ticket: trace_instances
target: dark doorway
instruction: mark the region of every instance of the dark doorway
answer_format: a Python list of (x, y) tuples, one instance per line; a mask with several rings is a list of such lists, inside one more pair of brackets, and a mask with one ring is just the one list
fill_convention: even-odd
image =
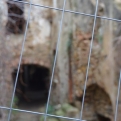
[[(22, 66), (21, 64), (20, 72), (18, 78), (16, 90), (16, 95), (19, 99), (23, 99), (28, 102), (29, 102), (37, 100), (42, 100), (40, 101), (46, 100), (48, 96), (49, 84), (49, 73), (50, 73), (48, 68), (46, 67), (34, 64), (23, 64)], [(13, 80), (15, 82), (16, 75), (17, 73), (17, 69), (14, 69), (14, 70), (12, 74)]]

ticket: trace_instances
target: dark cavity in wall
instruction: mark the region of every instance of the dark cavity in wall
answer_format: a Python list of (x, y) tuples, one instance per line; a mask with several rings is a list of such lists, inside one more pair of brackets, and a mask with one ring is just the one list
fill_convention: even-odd
[[(86, 90), (85, 100), (84, 105), (83, 117), (85, 120), (96, 121), (111, 121), (111, 120), (113, 116), (113, 111), (111, 101), (109, 96), (105, 91), (104, 89), (100, 87), (96, 84), (91, 84), (93, 85), (88, 86)], [(77, 98), (77, 100), (82, 101), (82, 99), (83, 95), (79, 98)]]
[(99, 121), (111, 121), (110, 118), (108, 118), (100, 114), (97, 114), (98, 120)]
[[(25, 26), (24, 11), (24, 4), (23, 3), (13, 2), (9, 0), (7, 1), (8, 9), (8, 21), (6, 25), (7, 31), (12, 33), (15, 34), (22, 34), (24, 31)], [(21, 1), (23, 0), (19, 0), (17, 1)]]
[[(46, 103), (48, 95), (49, 85), (49, 81), (50, 81), (49, 77), (49, 73), (50, 73), (48, 68), (46, 67), (34, 64), (25, 64), (21, 65), (21, 66), (18, 78), (16, 90), (16, 95), (19, 99), (20, 100), (28, 102), (36, 101), (38, 100), (43, 103), (44, 100), (45, 102)], [(15, 83), (16, 76), (17, 72), (17, 68), (13, 70), (12, 74), (13, 82)]]

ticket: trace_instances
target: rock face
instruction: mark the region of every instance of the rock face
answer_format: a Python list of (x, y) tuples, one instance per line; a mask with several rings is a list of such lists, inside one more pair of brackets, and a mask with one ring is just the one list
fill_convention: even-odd
[[(105, 78), (102, 78), (102, 71), (101, 63), (105, 63), (106, 56), (103, 56), (102, 53), (101, 46), (98, 42), (97, 40), (94, 40), (90, 62), (90, 66), (88, 76), (87, 88), (85, 100), (84, 111), (84, 117), (90, 117), (92, 120), (94, 117), (91, 118), (90, 116), (96, 115), (96, 114), (100, 114), (111, 119), (113, 115), (113, 106), (111, 105), (115, 105), (115, 104), (111, 98), (113, 93), (114, 94), (115, 94), (114, 92), (110, 93), (112, 91), (112, 88), (108, 89), (111, 91), (109, 92), (107, 89), (107, 84), (104, 82), (107, 81)], [(81, 101), (82, 100), (83, 92), (84, 87), (87, 68), (88, 58), (90, 45), (91, 39), (91, 34), (89, 33), (84, 33), (78, 30), (77, 30), (75, 34), (75, 39), (74, 37), (72, 52), (73, 52), (72, 57), (72, 65), (73, 85), (74, 85), (73, 90), (74, 88), (73, 93), (76, 98)], [(86, 109), (90, 109), (90, 111), (88, 111), (95, 114), (90, 114), (87, 112), (86, 113)], [(116, 86), (114, 80), (110, 86)], [(92, 102), (91, 100), (92, 97)], [(107, 114), (106, 112), (107, 109)], [(89, 120), (88, 118), (86, 119)], [(108, 69), (107, 71), (109, 71)], [(105, 79), (103, 80), (101, 79)], [(104, 70), (104, 67), (103, 68)], [(80, 104), (81, 106), (81, 103)]]
[[(89, 50), (90, 48), (91, 36), (90, 32), (89, 34), (84, 34), (78, 31), (77, 31), (75, 36), (75, 40), (73, 42), (73, 50), (74, 50), (76, 51), (73, 51), (72, 60), (72, 65), (74, 70), (73, 71), (74, 73), (73, 74), (74, 78), (75, 86), (77, 85), (76, 89), (80, 88), (80, 86), (83, 91), (83, 89), (85, 78), (86, 71), (88, 60)], [(96, 76), (95, 72), (97, 69), (98, 63), (99, 65), (99, 61), (101, 50), (100, 45), (96, 42), (94, 40), (94, 44), (92, 49), (92, 53), (90, 65), (88, 81), (88, 85), (87, 86), (91, 84), (89, 83), (95, 83), (96, 77), (94, 76)], [(82, 95), (82, 92), (78, 92), (78, 90), (75, 90), (77, 96)]]

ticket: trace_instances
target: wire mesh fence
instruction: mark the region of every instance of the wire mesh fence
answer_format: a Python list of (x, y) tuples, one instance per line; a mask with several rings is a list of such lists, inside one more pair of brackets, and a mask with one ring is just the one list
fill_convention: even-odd
[[(11, 119), (12, 111), (15, 111), (29, 113), (33, 114), (42, 115), (44, 116), (44, 119), (42, 120), (46, 121), (48, 117), (54, 117), (64, 119), (66, 120), (85, 121), (85, 119), (83, 119), (83, 111), (85, 100), (86, 91), (87, 87), (88, 77), (89, 73), (90, 63), (94, 38), (96, 23), (97, 18), (101, 19), (114, 21), (117, 22), (121, 22), (121, 20), (113, 18), (106, 17), (100, 16), (96, 13), (98, 13), (99, 0), (96, 0), (96, 6), (94, 14), (90, 14), (79, 12), (74, 11), (70, 10), (66, 10), (66, 4), (67, 0), (64, 0), (63, 3), (62, 10), (61, 8), (57, 8), (43, 5), (33, 3), (33, 1), (31, 0), (29, 2), (16, 0), (9, 0), (9, 2), (13, 4), (14, 3), (22, 3), (24, 5), (29, 5), (29, 8), (27, 16), (26, 25), (23, 40), (21, 48), (21, 50), (18, 67), (16, 72), (17, 72), (15, 80), (14, 89), (13, 88), (12, 98), (10, 103), (10, 107), (5, 107), (1, 105), (0, 107), (1, 109), (5, 109), (9, 111), (8, 116), (8, 121), (12, 120)], [(13, 108), (14, 99), (15, 95), (16, 88), (17, 86), (17, 82), (19, 77), (20, 67), (21, 66), (24, 49), (26, 39), (28, 30), (28, 28), (31, 16), (32, 6), (42, 8), (52, 9), (53, 10), (60, 11), (62, 12), (61, 19), (59, 25), (59, 29), (57, 41), (56, 43), (57, 43), (55, 51), (54, 63), (53, 64), (51, 77), (50, 81), (48, 97), (47, 101), (46, 108), (45, 112), (38, 112), (26, 110), (24, 110)], [(56, 65), (59, 48), (60, 43), (61, 39), (61, 34), (63, 30), (62, 28), (63, 24), (64, 17), (65, 13), (76, 14), (81, 16), (81, 15), (89, 17), (93, 17), (94, 21), (93, 22), (92, 32), (90, 46), (89, 52), (88, 61), (86, 72), (86, 76), (84, 86), (83, 92), (82, 101), (80, 112), (80, 118), (74, 118), (62, 116), (53, 115), (48, 113), (49, 104), (50, 102), (50, 98), (52, 90), (52, 85), (54, 77)], [(118, 102), (119, 98), (121, 77), (121, 72), (120, 74), (118, 86), (117, 98), (115, 112), (114, 121), (118, 120), (117, 119), (118, 109)], [(17, 16), (15, 15), (9, 14), (9, 16)], [(19, 31), (21, 27), (18, 30), (17, 28), (15, 32)], [(23, 16), (19, 16), (20, 19)]]

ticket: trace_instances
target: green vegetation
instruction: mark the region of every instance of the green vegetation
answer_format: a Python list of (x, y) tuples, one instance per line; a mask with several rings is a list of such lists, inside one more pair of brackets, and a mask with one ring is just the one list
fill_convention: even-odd
[[(59, 106), (55, 106), (49, 105), (48, 110), (48, 114), (57, 115), (58, 116), (62, 116), (73, 117), (73, 118), (77, 117), (78, 113), (79, 115), (79, 110), (76, 108), (67, 103), (65, 103)], [(48, 116), (47, 121), (66, 121), (64, 119), (53, 117), (49, 117)], [(40, 119), (40, 121), (43, 121), (44, 120), (44, 116), (41, 116)]]
[(14, 99), (13, 104), (13, 108), (18, 108), (17, 103), (18, 105), (19, 100), (17, 96), (15, 96)]

